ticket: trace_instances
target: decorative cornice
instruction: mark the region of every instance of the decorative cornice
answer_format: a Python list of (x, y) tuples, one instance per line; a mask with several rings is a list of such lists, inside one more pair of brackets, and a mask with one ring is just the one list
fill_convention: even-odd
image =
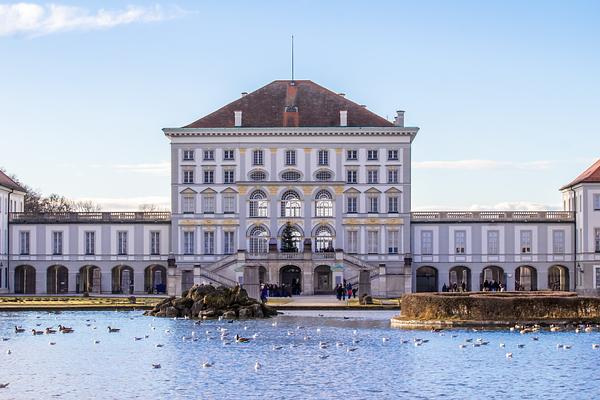
[(272, 136), (392, 136), (396, 135), (407, 136), (415, 136), (420, 128), (416, 127), (314, 127), (292, 128), (294, 127), (260, 128), (163, 128), (164, 135), (171, 137), (200, 136), (233, 136), (237, 137), (242, 136), (254, 136), (258, 137), (265, 136), (271, 137)]

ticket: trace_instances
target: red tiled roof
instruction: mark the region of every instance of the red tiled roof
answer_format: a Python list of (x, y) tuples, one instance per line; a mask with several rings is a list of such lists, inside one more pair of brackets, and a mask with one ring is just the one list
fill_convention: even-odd
[(184, 127), (187, 128), (234, 128), (234, 111), (242, 111), (242, 127), (282, 127), (286, 126), (301, 127), (325, 127), (340, 126), (340, 111), (347, 111), (347, 126), (356, 127), (394, 127), (393, 123), (379, 116), (360, 105), (309, 80), (276, 80), (259, 89), (240, 98), (210, 114)]
[(592, 165), (582, 173), (574, 180), (570, 183), (562, 187), (561, 190), (569, 188), (581, 183), (600, 183), (600, 158)]
[(14, 190), (24, 192), (27, 191), (16, 182), (0, 170), (0, 186), (1, 186)]

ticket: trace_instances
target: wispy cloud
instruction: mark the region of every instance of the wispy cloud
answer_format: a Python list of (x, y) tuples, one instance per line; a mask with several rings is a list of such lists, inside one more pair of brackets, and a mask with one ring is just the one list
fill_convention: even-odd
[(143, 205), (155, 205), (157, 210), (162, 210), (169, 211), (171, 208), (169, 197), (161, 196), (148, 196), (144, 197), (119, 198), (95, 197), (77, 198), (76, 201), (91, 201), (101, 206), (102, 211), (138, 211)]
[(530, 161), (526, 162), (490, 160), (482, 159), (469, 159), (465, 160), (428, 161), (414, 161), (412, 164), (413, 168), (420, 169), (448, 169), (461, 170), (504, 169), (539, 170), (543, 170), (551, 168), (555, 161), (549, 160)]
[(123, 9), (113, 10), (100, 9), (92, 10), (80, 7), (55, 4), (16, 3), (0, 5), (0, 36), (19, 35), (19, 34), (35, 36), (67, 31), (81, 30), (107, 29), (122, 25), (137, 23), (145, 23), (161, 21), (181, 16), (185, 13), (181, 8), (174, 6), (165, 7), (157, 4), (149, 7), (131, 5)]
[(516, 202), (502, 202), (489, 205), (477, 204), (473, 204), (463, 207), (453, 207), (438, 205), (430, 205), (413, 207), (413, 211), (554, 211), (562, 209), (559, 205), (553, 204), (546, 204), (523, 201), (518, 201)]
[(170, 162), (166, 161), (162, 161), (155, 163), (146, 163), (124, 164), (114, 164), (110, 165), (96, 164), (91, 165), (90, 167), (95, 168), (101, 168), (106, 169), (106, 168), (129, 172), (151, 175), (158, 176), (169, 176), (171, 166)]

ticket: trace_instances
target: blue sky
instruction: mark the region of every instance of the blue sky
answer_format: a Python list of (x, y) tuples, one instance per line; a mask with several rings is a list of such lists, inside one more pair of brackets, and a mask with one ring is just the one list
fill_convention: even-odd
[(341, 93), (390, 120), (396, 109), (406, 110), (406, 124), (421, 127), (413, 146), (413, 209), (516, 209), (561, 207), (560, 188), (600, 156), (598, 114), (600, 107), (600, 1), (452, 1), (274, 1), (82, 2), (60, 1), (15, 7), (13, 3), (0, 3), (0, 165), (45, 193), (56, 192), (77, 199), (96, 199), (107, 209), (135, 209), (137, 203), (168, 203), (169, 188), (168, 165), (169, 145), (160, 128), (184, 125), (238, 97), (241, 91), (252, 91), (273, 80), (289, 78), (289, 36), (296, 35), (296, 78), (309, 79)]

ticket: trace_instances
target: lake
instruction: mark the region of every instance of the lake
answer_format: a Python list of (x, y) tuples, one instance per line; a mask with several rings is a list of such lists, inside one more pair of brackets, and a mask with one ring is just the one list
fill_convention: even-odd
[[(289, 311), (275, 319), (246, 321), (210, 321), (195, 325), (193, 321), (143, 317), (140, 312), (87, 312), (79, 311), (56, 314), (45, 312), (0, 312), (0, 335), (7, 340), (0, 341), (0, 383), (10, 383), (9, 387), (0, 390), (0, 399), (75, 399), (88, 398), (121, 399), (205, 398), (210, 399), (245, 398), (276, 399), (292, 398), (351, 399), (435, 399), (440, 398), (589, 399), (600, 396), (600, 350), (592, 349), (592, 343), (600, 343), (600, 333), (548, 332), (524, 335), (506, 330), (498, 331), (447, 330), (443, 332), (411, 331), (390, 328), (389, 319), (395, 313), (386, 311)], [(56, 328), (60, 324), (74, 328), (75, 333), (32, 336), (31, 329)], [(221, 340), (221, 328), (226, 328), (230, 339), (237, 333), (244, 337), (259, 336), (247, 343), (237, 343), (233, 340)], [(467, 339), (489, 341), (488, 345), (474, 347)], [(14, 325), (24, 326), (28, 332), (16, 334)], [(571, 344), (571, 350), (557, 349), (557, 344)], [(429, 341), (419, 346), (414, 345), (415, 337)], [(119, 328), (121, 332), (109, 334), (107, 326)], [(212, 367), (202, 368), (204, 362), (212, 363)], [(506, 358), (507, 352), (513, 352), (513, 358)], [(257, 360), (263, 367), (255, 370)]]

